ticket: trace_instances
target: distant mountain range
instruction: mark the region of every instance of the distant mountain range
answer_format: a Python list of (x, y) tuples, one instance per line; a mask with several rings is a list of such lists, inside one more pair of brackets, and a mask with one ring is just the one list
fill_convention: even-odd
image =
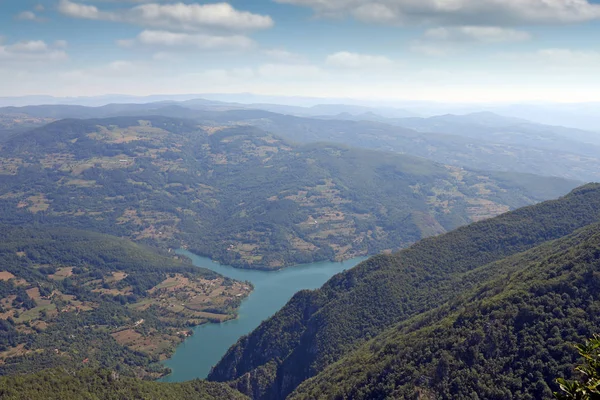
[(228, 104), (243, 108), (261, 109), (300, 116), (330, 116), (346, 113), (353, 115), (371, 113), (388, 118), (421, 117), (449, 114), (463, 115), (479, 112), (483, 110), (515, 118), (522, 118), (542, 124), (571, 127), (600, 133), (600, 103), (570, 103), (502, 104), (497, 103), (483, 104), (444, 103), (421, 101), (372, 101), (362, 100), (260, 95), (245, 93), (237, 94), (197, 94), (141, 96), (121, 95), (110, 95), (86, 97), (64, 97), (42, 96), (0, 97), (0, 107), (11, 106), (48, 105), (66, 104), (96, 107), (114, 103), (184, 102), (188, 101), (193, 103), (200, 99), (216, 104)]
[[(0, 397), (38, 399), (51, 392), (64, 399), (90, 397), (303, 399), (550, 399), (558, 377), (572, 378), (578, 356), (572, 345), (600, 331), (600, 183), (581, 186), (581, 181), (600, 180), (600, 145), (594, 133), (485, 112), (418, 117), (396, 110), (334, 104), (275, 106), (226, 103), (219, 97), (212, 99), (183, 99), (145, 104), (57, 105), (0, 108), (0, 376)], [(197, 267), (171, 251), (181, 247), (235, 267), (274, 270), (301, 263), (375, 255), (353, 269), (339, 273), (318, 290), (299, 292), (277, 313), (231, 347), (206, 380), (170, 385), (137, 380), (161, 376), (167, 371), (160, 363), (188, 334), (188, 326), (231, 319), (252, 286)]]
[(162, 116), (187, 119), (216, 127), (241, 125), (251, 125), (298, 143), (329, 142), (377, 150), (389, 151), (422, 157), (441, 163), (474, 169), (518, 172), (588, 181), (600, 180), (600, 140), (595, 133), (575, 129), (537, 124), (518, 119), (499, 116), (488, 112), (463, 115), (447, 115), (428, 118), (385, 118), (373, 113), (359, 114), (342, 113), (332, 117), (302, 117), (283, 114), (265, 110), (242, 108), (238, 105), (219, 103), (203, 100), (194, 100), (181, 103), (113, 104), (95, 108), (69, 105), (34, 106), (0, 109), (0, 140), (34, 126), (40, 126), (51, 120), (66, 118), (103, 118), (121, 116)]

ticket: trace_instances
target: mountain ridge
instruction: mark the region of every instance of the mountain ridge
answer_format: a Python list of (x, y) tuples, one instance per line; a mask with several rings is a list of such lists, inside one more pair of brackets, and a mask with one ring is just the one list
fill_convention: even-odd
[(118, 117), (109, 119), (61, 120), (16, 136), (3, 143), (0, 152), (0, 206), (4, 211), (0, 221), (16, 224), (33, 222), (83, 227), (164, 247), (186, 246), (195, 252), (234, 266), (272, 269), (319, 260), (338, 260), (398, 249), (425, 237), (445, 232), (467, 223), (563, 194), (579, 184), (575, 181), (522, 174), (472, 171), (438, 164), (418, 157), (324, 143), (297, 145), (253, 126), (210, 126), (187, 120), (164, 117)]
[[(500, 399), (550, 398), (558, 388), (554, 380), (559, 376), (571, 379), (579, 356), (569, 344), (580, 343), (595, 333), (600, 322), (594, 311), (600, 304), (598, 293), (600, 262), (600, 224), (596, 223), (565, 237), (485, 267), (489, 269), (509, 264), (497, 277), (467, 292), (449, 304), (388, 330), (337, 364), (332, 365), (323, 374), (303, 383), (289, 399), (328, 398), (333, 391), (339, 396), (361, 399), (410, 397), (421, 391), (432, 398), (453, 399), (473, 398)], [(429, 359), (425, 353), (434, 354)], [(334, 389), (330, 382), (337, 382)]]
[(466, 280), (447, 280), (452, 276), (527, 250), (553, 239), (557, 239), (600, 219), (600, 184), (591, 184), (577, 189), (561, 199), (523, 208), (490, 220), (479, 222), (438, 237), (426, 239), (394, 255), (373, 257), (353, 269), (332, 279), (317, 291), (299, 293), (278, 313), (232, 347), (210, 374), (209, 379), (219, 381), (235, 380), (237, 388), (257, 399), (274, 399), (283, 398), (293, 391), (298, 384), (315, 375), (347, 353), (353, 351), (367, 339), (378, 335), (391, 325), (440, 305), (476, 283)]

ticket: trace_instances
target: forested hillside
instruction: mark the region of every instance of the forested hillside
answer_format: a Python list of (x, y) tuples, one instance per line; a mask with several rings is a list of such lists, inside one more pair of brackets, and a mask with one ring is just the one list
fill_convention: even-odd
[[(571, 275), (561, 272), (564, 265), (557, 261), (548, 264), (548, 269), (527, 275), (507, 281), (524, 284), (518, 289), (527, 293), (528, 277), (540, 277), (539, 284), (531, 283), (532, 289), (540, 288), (541, 304), (531, 293), (523, 296), (511, 289), (503, 295), (494, 292), (504, 288), (497, 281), (526, 262), (534, 263), (541, 252), (580, 245), (587, 250), (585, 241), (596, 229), (590, 225), (600, 221), (600, 185), (594, 184), (579, 188), (564, 198), (525, 208), (462, 228), (445, 235), (424, 240), (409, 248), (392, 255), (374, 257), (351, 270), (332, 278), (322, 289), (298, 293), (281, 311), (235, 345), (211, 373), (209, 379), (219, 381), (235, 380), (236, 387), (255, 398), (270, 399), (284, 398), (306, 379), (317, 376), (314, 382), (325, 385), (329, 382), (333, 398), (336, 382), (328, 379), (319, 382), (319, 374), (335, 362), (348, 356), (366, 342), (398, 323), (415, 318), (423, 318), (418, 325), (405, 324), (417, 331), (440, 314), (443, 319), (452, 311), (426, 314), (450, 301), (472, 298), (466, 294), (487, 283), (492, 286), (482, 292), (500, 298), (514, 294), (522, 306), (504, 309), (506, 320), (518, 307), (524, 313), (518, 320), (521, 328), (538, 319), (547, 327), (546, 314), (554, 310), (541, 307), (552, 298), (564, 297), (557, 305), (555, 319), (572, 312), (581, 316), (565, 323), (564, 337), (551, 344), (563, 350), (564, 357), (551, 372), (565, 372), (574, 358), (565, 341), (589, 335), (595, 322), (583, 313), (594, 309), (593, 301), (582, 286), (582, 297), (576, 297), (574, 305), (562, 294), (579, 285), (577, 280), (589, 279), (590, 264), (583, 265)], [(480, 323), (485, 327), (483, 315), (495, 308), (483, 301), (475, 306), (457, 310), (481, 319), (472, 325), (461, 319), (455, 336), (440, 341), (439, 347), (430, 343), (440, 329), (422, 329), (420, 337), (431, 345), (415, 346), (416, 353), (405, 359), (415, 364), (414, 371), (425, 371), (429, 360), (440, 357), (426, 348), (442, 350), (445, 342), (450, 365), (459, 365), (460, 361), (452, 362), (451, 344), (461, 341), (454, 338)], [(365, 392), (377, 399), (377, 390), (394, 390), (401, 383), (386, 383), (383, 374), (380, 378), (366, 374), (363, 385), (368, 387)], [(537, 365), (526, 365), (524, 370), (535, 375), (530, 381), (547, 383), (539, 389), (547, 393), (549, 370), (536, 360)], [(563, 238), (586, 226), (589, 230), (558, 244), (551, 244), (518, 257), (511, 257), (557, 239)], [(447, 375), (439, 386), (427, 385), (427, 379), (418, 387), (432, 388), (440, 392), (461, 395), (471, 390), (468, 386), (461, 392), (443, 385)], [(528, 331), (530, 341), (524, 351), (539, 355), (543, 336), (539, 338)], [(489, 319), (495, 329), (494, 321), (498, 318), (498, 332), (503, 332), (501, 314)], [(521, 372), (518, 365), (511, 365), (516, 372), (506, 374), (518, 381)], [(585, 251), (581, 257), (597, 257), (596, 251)], [(367, 381), (372, 378), (380, 380), (371, 387)], [(573, 260), (580, 260), (580, 254), (574, 249)], [(556, 282), (558, 286), (556, 296), (550, 290)], [(404, 373), (400, 364), (397, 375), (393, 379)], [(407, 390), (415, 389), (407, 379)], [(559, 283), (572, 276), (573, 282)], [(314, 393), (308, 383), (304, 390)], [(414, 343), (406, 341), (406, 350)], [(471, 361), (481, 359), (472, 354)], [(409, 357), (423, 357), (416, 361)], [(349, 369), (342, 374), (351, 375)], [(577, 323), (586, 320), (585, 326)]]
[(167, 372), (158, 362), (171, 355), (175, 347), (187, 336), (191, 326), (233, 318), (241, 301), (252, 290), (248, 284), (227, 279), (211, 271), (195, 267), (187, 260), (167, 254), (161, 254), (137, 244), (114, 237), (66, 228), (36, 227), (19, 227), (0, 225), (0, 375), (27, 373), (55, 366), (82, 367), (88, 366), (110, 368), (126, 375), (157, 377)]
[(440, 163), (472, 169), (506, 171), (537, 174), (547, 176), (556, 176), (584, 181), (600, 181), (600, 157), (592, 151), (599, 146), (580, 144), (570, 138), (548, 145), (549, 140), (538, 132), (533, 140), (528, 131), (513, 133), (513, 139), (520, 137), (522, 144), (509, 143), (485, 134), (487, 130), (475, 129), (469, 137), (464, 135), (466, 128), (458, 134), (448, 130), (442, 133), (437, 130), (422, 132), (400, 126), (393, 126), (382, 122), (364, 121), (323, 120), (276, 115), (268, 118), (248, 118), (246, 122), (266, 130), (276, 132), (287, 139), (303, 143), (307, 142), (324, 141), (344, 144), (361, 148), (390, 151), (422, 157)]
[(200, 125), (195, 121), (158, 117), (139, 118), (124, 117), (102, 120), (63, 120), (14, 136), (0, 148), (0, 222), (12, 224), (49, 224), (95, 230), (166, 248), (186, 246), (195, 252), (234, 266), (271, 269), (320, 260), (339, 260), (397, 250), (426, 237), (443, 233), (471, 222), (491, 217), (516, 208), (563, 195), (578, 184), (574, 181), (523, 174), (473, 171), (437, 164), (421, 158), (327, 144), (293, 145), (273, 134), (248, 126)]
[(122, 399), (185, 400), (243, 400), (247, 397), (223, 384), (210, 383), (198, 380), (181, 384), (171, 384), (151, 382), (121, 376), (117, 373), (106, 370), (91, 369), (87, 368), (76, 373), (62, 369), (48, 370), (35, 374), (11, 377), (0, 377), (0, 398), (7, 400), (43, 400)]
[(554, 382), (557, 377), (572, 378), (579, 355), (573, 345), (584, 341), (600, 328), (600, 224), (594, 224), (567, 237), (473, 271), (469, 275), (492, 275), (496, 277), (463, 294), (446, 305), (392, 328), (314, 378), (302, 384), (290, 398), (294, 399), (343, 398), (361, 399), (410, 398), (420, 395), (424, 398), (447, 399), (549, 399), (559, 386)]

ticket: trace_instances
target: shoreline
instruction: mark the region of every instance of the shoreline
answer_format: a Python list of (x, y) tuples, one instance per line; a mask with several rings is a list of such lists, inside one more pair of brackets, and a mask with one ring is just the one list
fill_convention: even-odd
[[(294, 265), (300, 268), (285, 268), (281, 270), (268, 270), (242, 269), (233, 267), (180, 248), (176, 253), (192, 259), (194, 265), (200, 268), (208, 268), (221, 275), (239, 281), (251, 282), (253, 289), (243, 300), (233, 317), (218, 324), (204, 324), (194, 327), (194, 335), (187, 338), (177, 347), (174, 354), (162, 362), (163, 367), (170, 368), (171, 372), (156, 379), (162, 382), (181, 382), (193, 379), (203, 379), (208, 375), (210, 368), (218, 362), (232, 345), (241, 337), (249, 333), (279, 310), (299, 291), (317, 289), (338, 273), (351, 268), (368, 258), (358, 257), (342, 261), (325, 261)], [(229, 326), (223, 328), (224, 322), (231, 322)]]

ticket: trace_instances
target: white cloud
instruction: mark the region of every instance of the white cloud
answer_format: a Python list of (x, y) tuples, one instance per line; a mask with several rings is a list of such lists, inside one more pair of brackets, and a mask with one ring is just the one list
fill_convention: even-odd
[(304, 64), (297, 65), (291, 64), (269, 63), (252, 68), (226, 68), (211, 69), (189, 74), (182, 75), (182, 79), (199, 82), (199, 81), (212, 86), (216, 84), (236, 88), (238, 89), (248, 82), (254, 82), (259, 84), (278, 83), (276, 84), (295, 82), (305, 82), (317, 81), (328, 76), (325, 71), (316, 66)]
[(181, 0), (79, 0), (83, 2), (104, 3), (168, 3), (181, 2)]
[(470, 41), (492, 43), (511, 42), (517, 42), (530, 40), (531, 36), (528, 32), (512, 29), (497, 27), (471, 26), (462, 26), (458, 27), (442, 27), (427, 30), (424, 35), (425, 38), (431, 40), (462, 42), (468, 42)]
[(519, 42), (530, 40), (532, 38), (530, 34), (524, 31), (508, 28), (485, 26), (460, 26), (456, 27), (441, 27), (429, 29), (424, 33), (423, 38), (413, 41), (410, 46), (411, 51), (429, 56), (438, 57), (456, 53), (466, 49), (467, 45)]
[(61, 61), (68, 58), (67, 54), (61, 49), (56, 46), (52, 47), (40, 40), (33, 41), (24, 41), (4, 46), (0, 40), (0, 60), (4, 62), (17, 63), (33, 63), (40, 62)]
[(120, 60), (109, 63), (106, 68), (109, 71), (118, 73), (134, 71), (135, 67), (133, 63), (129, 61), (125, 61)]
[(178, 57), (174, 54), (167, 52), (157, 52), (152, 55), (152, 59), (156, 61), (172, 61)]
[(16, 19), (21, 20), (30, 21), (34, 21), (38, 18), (37, 17), (34, 12), (28, 11), (23, 11), (16, 16)]
[(393, 8), (387, 5), (379, 3), (367, 3), (358, 6), (351, 11), (352, 15), (359, 20), (366, 22), (379, 23), (394, 23), (398, 19), (398, 15), (393, 9)]
[(412, 43), (409, 48), (413, 52), (422, 54), (427, 56), (434, 57), (440, 57), (445, 56), (457, 50), (454, 46), (445, 43), (441, 44), (438, 44), (420, 40), (417, 40)]
[(546, 71), (554, 71), (558, 69), (569, 72), (569, 75), (575, 76), (575, 71), (579, 72), (583, 70), (593, 72), (595, 75), (600, 64), (600, 51), (577, 50), (562, 48), (549, 48), (531, 52), (507, 53), (500, 54), (495, 57), (499, 60), (510, 62), (510, 68), (529, 68), (537, 72), (542, 73)]
[(498, 26), (528, 24), (553, 24), (576, 23), (600, 19), (600, 5), (591, 3), (587, 0), (375, 0), (275, 0), (276, 2), (311, 7), (318, 15), (329, 16), (346, 16), (350, 15), (367, 22), (386, 23), (432, 23), (446, 25), (471, 25)]
[(236, 10), (230, 4), (226, 3), (206, 4), (207, 5), (178, 3), (165, 5), (155, 4), (148, 4), (135, 7), (132, 11), (139, 19), (142, 23), (147, 25), (167, 28), (176, 27), (188, 30), (196, 30), (199, 28), (212, 28), (225, 29), (235, 31), (244, 31), (269, 28), (273, 26), (273, 20), (268, 16), (259, 15)]
[(48, 50), (48, 45), (44, 41), (38, 40), (36, 41), (22, 41), (6, 47), (6, 49), (12, 52), (17, 53), (39, 53), (44, 52)]
[(393, 66), (395, 62), (384, 56), (360, 54), (343, 51), (329, 55), (326, 59), (326, 64), (331, 67), (349, 69), (372, 69), (387, 68)]
[(316, 66), (312, 65), (308, 65), (300, 64), (302, 65), (286, 64), (270, 64), (261, 65), (258, 69), (257, 74), (264, 78), (273, 79), (310, 80), (324, 77), (326, 74), (323, 70)]
[(201, 80), (205, 82), (213, 82), (226, 83), (237, 82), (255, 78), (257, 73), (251, 68), (234, 68), (232, 69), (212, 69), (192, 74), (187, 74), (186, 78)]
[(99, 78), (108, 79), (129, 79), (139, 75), (148, 71), (147, 65), (142, 63), (138, 64), (124, 60), (117, 60), (106, 64), (84, 69), (77, 69), (64, 72), (59, 75), (60, 78), (76, 84), (80, 81), (87, 81), (91, 82)]
[(35, 11), (40, 12), (44, 12), (45, 10), (45, 9), (44, 5), (40, 4), (39, 4), (34, 7)]
[(194, 49), (207, 50), (244, 50), (254, 47), (255, 44), (253, 40), (243, 35), (236, 35), (222, 36), (201, 34), (177, 33), (165, 31), (145, 30), (132, 40), (122, 40), (117, 43), (124, 47), (130, 47), (136, 45), (146, 46), (155, 48), (160, 47), (184, 50)]
[(90, 5), (86, 5), (72, 2), (68, 0), (61, 0), (59, 4), (58, 10), (63, 14), (72, 17), (77, 18), (97, 20), (104, 20), (115, 21), (119, 20), (118, 15), (110, 12), (101, 12), (97, 7)]
[(272, 49), (265, 49), (261, 52), (267, 57), (282, 63), (303, 63), (306, 61), (304, 56), (283, 49), (277, 48)]
[(224, 30), (229, 31), (247, 31), (271, 28), (274, 24), (272, 17), (237, 10), (228, 3), (200, 4), (186, 4), (182, 3), (168, 4), (144, 4), (118, 11), (101, 11), (96, 6), (77, 3), (66, 0), (60, 0), (59, 11), (64, 14), (76, 18), (122, 22), (155, 28), (182, 31)]

